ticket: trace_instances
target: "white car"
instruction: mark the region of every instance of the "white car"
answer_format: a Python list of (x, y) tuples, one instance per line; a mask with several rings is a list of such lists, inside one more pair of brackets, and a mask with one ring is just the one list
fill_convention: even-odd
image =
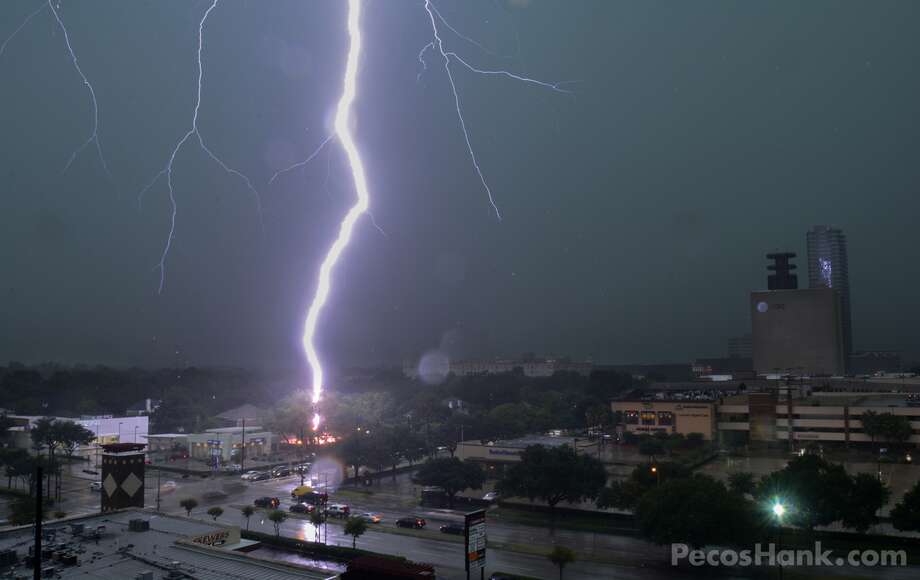
[(161, 488), (161, 493), (172, 493), (177, 489), (177, 485), (175, 481), (170, 480), (164, 483)]
[(101, 491), (102, 489), (102, 482), (100, 481), (93, 481), (95, 482), (91, 482), (89, 487), (91, 491)]
[(260, 474), (262, 472), (256, 471), (249, 471), (241, 475), (241, 479), (246, 480), (251, 480), (256, 476)]
[(497, 501), (500, 497), (500, 493), (497, 491), (490, 491), (484, 495), (482, 499), (485, 501), (489, 501), (492, 502)]

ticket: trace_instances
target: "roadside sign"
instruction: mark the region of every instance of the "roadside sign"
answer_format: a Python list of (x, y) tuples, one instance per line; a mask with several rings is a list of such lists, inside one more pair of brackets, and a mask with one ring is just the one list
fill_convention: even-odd
[(485, 510), (479, 510), (465, 515), (465, 539), (466, 571), (469, 572), (477, 570), (483, 571), (485, 567), (486, 549), (486, 514)]

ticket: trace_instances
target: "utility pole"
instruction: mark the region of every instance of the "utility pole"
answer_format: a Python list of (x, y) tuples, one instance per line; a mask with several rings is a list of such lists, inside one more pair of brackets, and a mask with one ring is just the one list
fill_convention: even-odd
[(157, 469), (157, 484), (156, 507), (156, 511), (158, 512), (160, 511), (161, 503), (160, 489), (161, 489), (160, 481), (161, 475), (161, 469)]
[(241, 472), (245, 473), (245, 465), (246, 445), (245, 434), (246, 436), (245, 426), (246, 420), (242, 417), (242, 436), (241, 451), (240, 462)]
[(33, 553), (33, 580), (40, 580), (41, 576), (42, 562), (42, 486), (42, 467), (37, 465), (35, 478), (36, 492), (35, 508), (36, 512), (35, 519), (35, 529)]

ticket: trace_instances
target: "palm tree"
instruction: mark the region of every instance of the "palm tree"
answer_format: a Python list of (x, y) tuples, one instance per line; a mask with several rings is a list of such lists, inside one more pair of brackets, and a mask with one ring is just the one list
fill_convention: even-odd
[(551, 562), (559, 567), (559, 578), (562, 580), (563, 576), (563, 570), (566, 565), (575, 561), (575, 552), (567, 547), (561, 546), (556, 546), (547, 556)]
[(250, 520), (251, 516), (255, 513), (254, 507), (250, 505), (246, 505), (241, 508), (241, 512), (243, 516), (246, 520), (246, 529), (248, 532), (249, 528)]
[(276, 537), (280, 535), (280, 529), (281, 525), (287, 518), (287, 514), (283, 511), (275, 509), (268, 513), (268, 519), (273, 523), (275, 531)]

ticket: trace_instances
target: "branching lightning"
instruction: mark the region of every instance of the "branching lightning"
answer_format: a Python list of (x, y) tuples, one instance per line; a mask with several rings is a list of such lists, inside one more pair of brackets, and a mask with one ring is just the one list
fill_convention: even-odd
[(220, 0), (212, 0), (211, 5), (207, 8), (199, 22), (198, 31), (197, 65), (198, 69), (196, 101), (192, 119), (191, 128), (182, 136), (173, 149), (165, 167), (157, 173), (154, 177), (138, 194), (138, 205), (142, 203), (144, 194), (165, 174), (171, 208), (169, 233), (159, 262), (156, 267), (160, 273), (158, 293), (162, 293), (165, 281), (166, 262), (175, 234), (177, 207), (172, 177), (174, 162), (181, 148), (193, 135), (197, 137), (200, 148), (216, 163), (226, 172), (243, 180), (246, 186), (253, 195), (256, 202), (261, 224), (262, 214), (261, 197), (248, 177), (239, 171), (230, 167), (223, 161), (206, 145), (198, 125), (198, 121), (201, 104), (203, 73), (203, 63), (202, 59), (204, 26), (210, 14), (216, 7)]
[(502, 219), (501, 213), (495, 201), (493, 193), (483, 173), (471, 142), (471, 138), (463, 112), (460, 97), (450, 65), (453, 60), (476, 74), (491, 76), (503, 76), (511, 79), (545, 88), (561, 93), (571, 93), (561, 86), (575, 82), (571, 81), (556, 83), (551, 83), (523, 76), (504, 70), (488, 70), (473, 66), (454, 52), (446, 49), (438, 27), (438, 21), (442, 22), (446, 27), (460, 38), (491, 54), (494, 54), (476, 41), (462, 34), (449, 24), (437, 10), (430, 0), (425, 0), (424, 5), (430, 21), (433, 37), (433, 41), (425, 45), (418, 54), (418, 59), (423, 67), (417, 78), (421, 76), (427, 69), (425, 54), (429, 49), (438, 51), (442, 59), (454, 100), (459, 125), (464, 137), (471, 162), (482, 185), (487, 194), (489, 202), (498, 220)]
[(42, 2), (40, 6), (26, 17), (20, 24), (4, 41), (0, 46), (0, 56), (1, 58), (7, 46), (30, 21), (47, 7), (47, 3)]
[[(350, 41), (343, 84), (343, 91), (338, 104), (334, 122), (335, 132), (346, 154), (351, 170), (358, 200), (349, 210), (341, 223), (338, 234), (320, 266), (316, 291), (307, 313), (302, 341), (312, 374), (312, 402), (316, 407), (322, 396), (324, 375), (322, 365), (315, 347), (314, 340), (319, 315), (327, 300), (331, 289), (331, 272), (350, 241), (356, 220), (369, 209), (369, 195), (363, 163), (349, 127), (351, 107), (356, 95), (357, 86), (356, 79), (362, 40), (360, 28), (360, 0), (349, 0), (347, 27)], [(322, 418), (314, 409), (313, 430), (317, 430)]]

